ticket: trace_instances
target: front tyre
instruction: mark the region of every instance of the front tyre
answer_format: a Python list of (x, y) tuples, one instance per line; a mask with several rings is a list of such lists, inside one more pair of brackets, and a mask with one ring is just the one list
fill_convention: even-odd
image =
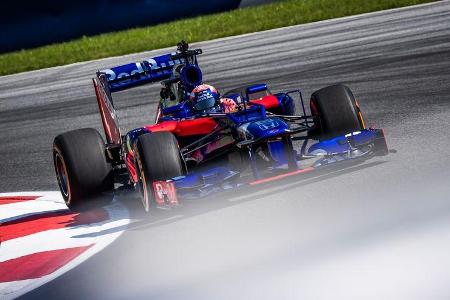
[(67, 206), (71, 209), (78, 209), (84, 204), (100, 197), (101, 193), (114, 189), (114, 177), (111, 164), (107, 161), (105, 153), (105, 145), (101, 136), (95, 129), (89, 128), (84, 128), (64, 133), (59, 135), (54, 139), (53, 148), (53, 158), (56, 176), (61, 193)]
[(312, 94), (310, 104), (315, 126), (313, 131), (314, 135), (320, 139), (326, 139), (362, 130), (365, 127), (363, 118), (354, 96), (350, 89), (346, 85), (338, 84), (320, 89)]
[(153, 182), (166, 180), (184, 175), (184, 166), (181, 157), (177, 139), (171, 132), (156, 132), (142, 135), (138, 137), (135, 147), (135, 154), (136, 170), (138, 178), (138, 186), (145, 211), (148, 212), (155, 203), (153, 195)]

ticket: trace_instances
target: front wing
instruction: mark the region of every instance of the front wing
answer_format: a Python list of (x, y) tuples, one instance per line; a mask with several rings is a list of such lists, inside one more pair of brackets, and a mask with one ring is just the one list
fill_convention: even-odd
[[(157, 205), (168, 207), (179, 205), (181, 201), (201, 198), (219, 192), (249, 186), (254, 186), (283, 179), (285, 178), (307, 173), (322, 169), (327, 166), (335, 165), (347, 162), (361, 162), (376, 156), (388, 155), (388, 149), (383, 131), (378, 129), (366, 129), (361, 131), (338, 137), (330, 140), (322, 141), (310, 147), (308, 153), (302, 156), (298, 155), (296, 163), (297, 167), (294, 171), (287, 163), (267, 168), (263, 172), (259, 172), (259, 177), (255, 178), (244, 174), (225, 166), (214, 167), (206, 170), (192, 172), (184, 176), (173, 178), (170, 180), (153, 182), (153, 186), (154, 198)], [(311, 162), (305, 165), (305, 161)]]

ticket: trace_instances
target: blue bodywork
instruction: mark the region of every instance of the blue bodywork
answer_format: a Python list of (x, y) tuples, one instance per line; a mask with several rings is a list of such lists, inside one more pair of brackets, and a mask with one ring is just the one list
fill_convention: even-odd
[(106, 73), (110, 91), (115, 92), (123, 90), (148, 83), (160, 81), (170, 78), (173, 73), (172, 69), (174, 65), (181, 64), (185, 62), (182, 58), (173, 60), (169, 54), (158, 56), (145, 59), (141, 62), (131, 63), (114, 67), (109, 69), (104, 69), (99, 72), (102, 73)]

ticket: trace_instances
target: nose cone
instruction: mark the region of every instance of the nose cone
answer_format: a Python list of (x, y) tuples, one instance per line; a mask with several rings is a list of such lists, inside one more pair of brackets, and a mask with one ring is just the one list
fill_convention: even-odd
[(252, 139), (257, 139), (274, 137), (284, 133), (289, 128), (288, 124), (281, 119), (277, 118), (267, 118), (267, 119), (246, 123), (240, 126), (238, 130), (242, 137), (247, 140)]

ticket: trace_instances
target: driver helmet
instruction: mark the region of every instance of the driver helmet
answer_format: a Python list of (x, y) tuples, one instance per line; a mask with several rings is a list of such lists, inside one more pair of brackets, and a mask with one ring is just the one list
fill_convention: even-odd
[(190, 100), (192, 104), (194, 110), (201, 111), (213, 111), (219, 102), (219, 94), (217, 90), (212, 86), (207, 84), (203, 84), (198, 86), (193, 89), (190, 96)]

